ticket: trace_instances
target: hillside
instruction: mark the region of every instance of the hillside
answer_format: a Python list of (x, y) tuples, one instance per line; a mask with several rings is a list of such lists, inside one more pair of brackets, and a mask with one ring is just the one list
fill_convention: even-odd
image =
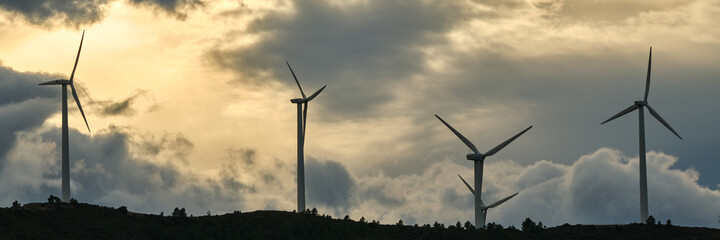
[(489, 230), (467, 230), (460, 228), (421, 227), (386, 225), (337, 219), (309, 214), (301, 214), (279, 211), (259, 211), (244, 213), (239, 212), (213, 216), (185, 217), (176, 217), (134, 213), (126, 210), (79, 203), (31, 203), (23, 206), (8, 208), (0, 208), (0, 239), (442, 239), (636, 239), (720, 239), (720, 229), (638, 224), (622, 225), (565, 225), (551, 228), (528, 231), (499, 227)]

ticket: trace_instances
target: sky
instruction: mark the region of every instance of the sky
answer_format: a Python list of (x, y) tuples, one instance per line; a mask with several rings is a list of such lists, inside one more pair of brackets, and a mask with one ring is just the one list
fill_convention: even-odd
[(532, 129), (484, 163), (483, 200), (491, 203), (519, 191), (517, 196), (489, 212), (486, 221), (518, 226), (527, 217), (550, 226), (565, 224), (625, 224), (639, 220), (637, 113), (632, 113), (600, 126), (601, 122), (643, 97), (649, 49), (653, 46), (652, 77), (648, 102), (685, 139), (680, 140), (648, 114), (645, 115), (650, 216), (679, 225), (717, 227), (720, 214), (720, 151), (718, 95), (720, 70), (720, 2), (709, 0), (574, 0), (440, 1), (304, 0), (300, 1), (176, 0), (13, 0), (0, 2), (0, 187), (0, 206), (43, 201), (51, 194), (60, 195), (60, 91), (57, 86), (36, 86), (40, 82), (69, 77), (82, 31), (86, 33), (75, 81), (91, 131), (87, 130), (74, 102), (69, 103), (71, 195), (80, 201), (156, 214), (184, 206), (193, 215), (262, 210), (293, 211), (296, 207), (296, 108), (289, 100), (301, 96), (284, 61), (290, 62), (307, 94), (328, 85), (309, 105), (305, 154), (307, 206), (336, 217), (375, 219), (388, 224), (402, 219), (406, 224), (473, 222), (473, 197), (456, 175), (473, 182), (473, 164), (464, 157), (470, 150), (433, 116), (439, 114), (474, 143), (482, 153), (531, 125)]

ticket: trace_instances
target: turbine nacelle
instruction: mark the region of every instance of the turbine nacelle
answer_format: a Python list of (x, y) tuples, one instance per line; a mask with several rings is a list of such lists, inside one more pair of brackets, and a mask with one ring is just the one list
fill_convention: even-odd
[(291, 103), (299, 104), (302, 103), (306, 103), (306, 100), (302, 98), (297, 98), (289, 100), (291, 101)]
[(645, 101), (636, 101), (634, 102), (636, 106), (646, 106), (647, 104), (647, 102)]
[(469, 152), (466, 156), (467, 160), (476, 161), (482, 161), (484, 160), (486, 156), (482, 154), (470, 153)]

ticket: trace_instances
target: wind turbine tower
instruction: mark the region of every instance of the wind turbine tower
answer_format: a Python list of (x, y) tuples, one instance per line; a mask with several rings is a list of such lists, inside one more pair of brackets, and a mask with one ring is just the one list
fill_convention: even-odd
[(601, 125), (633, 111), (637, 109), (639, 114), (639, 170), (640, 192), (640, 211), (641, 223), (645, 223), (648, 217), (648, 205), (647, 182), (646, 159), (645, 140), (644, 117), (644, 107), (647, 107), (651, 115), (652, 115), (667, 128), (679, 138), (683, 138), (647, 103), (651, 74), (652, 46), (650, 49), (647, 73), (646, 78), (646, 86), (643, 100), (635, 101), (633, 105), (625, 109), (601, 123)]
[(67, 85), (71, 87), (73, 97), (82, 115), (89, 133), (90, 129), (74, 86), (74, 76), (78, 62), (81, 50), (85, 32), (83, 31), (79, 48), (74, 66), (69, 80), (62, 79), (45, 82), (38, 85), (62, 85), (62, 163), (61, 161), (62, 169), (62, 181), (61, 185), (62, 191), (62, 201), (69, 202), (70, 198), (70, 180), (69, 176), (70, 172), (69, 157), (68, 117), (67, 100)]
[[(485, 213), (488, 207), (484, 206), (481, 199), (482, 187), (483, 169), (484, 159), (495, 154), (517, 138), (529, 130), (532, 126), (529, 127), (492, 149), (485, 153), (480, 153), (473, 143), (471, 142), (436, 114), (435, 116), (444, 124), (464, 143), (474, 152), (466, 155), (467, 160), (474, 161), (474, 173), (475, 177), (474, 182), (476, 190), (470, 189), (473, 192), (475, 201), (475, 223), (478, 228), (484, 228), (485, 224)], [(515, 195), (513, 195), (490, 206), (494, 207), (502, 203)]]
[[(505, 202), (511, 198), (517, 195), (519, 193), (515, 193), (494, 203), (490, 205), (486, 206), (484, 204), (481, 200), (480, 203), (481, 207), (481, 211), (482, 217), (481, 215), (482, 221), (480, 222), (484, 223), (486, 222), (487, 210), (488, 210), (497, 206)], [(462, 181), (468, 188), (473, 195), (475, 195), (475, 192), (473, 188), (458, 174), (458, 175)]]
[(287, 61), (286, 63), (294, 78), (301, 93), (302, 98), (291, 99), (291, 103), (296, 104), (297, 106), (297, 134), (298, 139), (297, 158), (297, 202), (298, 214), (306, 210), (305, 205), (305, 194), (304, 171), (304, 144), (306, 129), (306, 124), (308, 104), (311, 100), (315, 98), (319, 93), (325, 89), (326, 85), (308, 97), (307, 98), (294, 72)]

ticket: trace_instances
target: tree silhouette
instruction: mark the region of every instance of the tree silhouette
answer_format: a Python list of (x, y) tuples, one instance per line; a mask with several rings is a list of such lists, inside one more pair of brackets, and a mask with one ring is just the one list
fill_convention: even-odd
[(526, 218), (522, 223), (522, 231), (531, 231), (536, 229), (537, 227), (536, 223), (529, 218)]
[(401, 219), (394, 225), (399, 226), (404, 226), (404, 223), (402, 219)]
[(470, 221), (466, 221), (464, 225), (464, 228), (467, 230), (475, 229), (475, 227)]
[(12, 208), (20, 208), (21, 206), (20, 204), (17, 200), (12, 203)]
[(186, 208), (179, 209), (176, 207), (172, 213), (172, 217), (187, 217), (187, 215), (185, 209)]

